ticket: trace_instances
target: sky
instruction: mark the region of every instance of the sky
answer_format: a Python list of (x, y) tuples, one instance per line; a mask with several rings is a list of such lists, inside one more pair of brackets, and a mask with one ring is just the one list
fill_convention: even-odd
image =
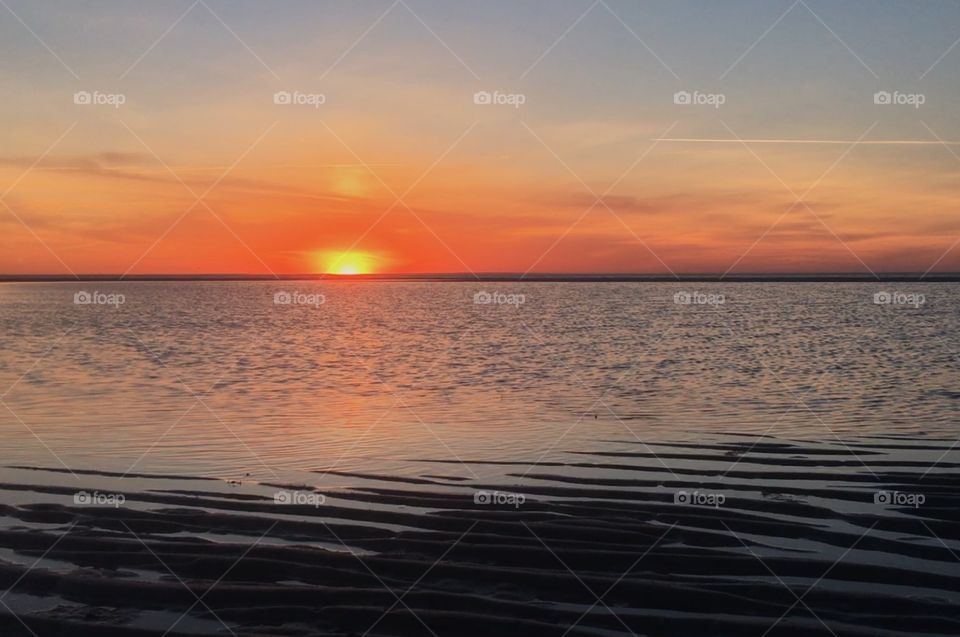
[(960, 82), (960, 4), (952, 0), (723, 0), (486, 0), (482, 2), (419, 0), (170, 0), (150, 3), (127, 0), (3, 0), (0, 4), (0, 274), (540, 272), (692, 273), (960, 271)]

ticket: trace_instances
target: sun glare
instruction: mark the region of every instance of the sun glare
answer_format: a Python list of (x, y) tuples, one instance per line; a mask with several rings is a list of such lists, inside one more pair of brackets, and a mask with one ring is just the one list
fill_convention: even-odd
[(318, 254), (316, 259), (317, 269), (326, 274), (333, 274), (346, 276), (364, 274), (370, 274), (376, 271), (377, 258), (372, 254), (366, 252), (348, 251), (326, 251)]

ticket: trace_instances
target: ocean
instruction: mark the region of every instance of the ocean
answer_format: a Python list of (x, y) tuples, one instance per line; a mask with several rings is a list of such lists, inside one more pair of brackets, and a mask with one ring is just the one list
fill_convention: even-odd
[[(18, 588), (5, 602), (40, 635), (109, 624), (122, 634), (313, 634), (370, 634), (703, 635), (951, 635), (960, 632), (958, 489), (960, 294), (950, 283), (752, 283), (140, 281), (0, 284), (0, 443), (4, 465), (0, 472), (0, 580)], [(209, 613), (175, 597), (185, 581), (218, 588)], [(15, 635), (22, 625), (0, 612), (0, 624)], [(418, 589), (395, 611), (399, 591)]]
[[(0, 286), (0, 384), (7, 409), (0, 411), (5, 459), (24, 464), (224, 476), (283, 475), (328, 466), (415, 474), (420, 459), (504, 460), (531, 461), (614, 441), (679, 442), (736, 434), (832, 441), (853, 436), (954, 436), (960, 413), (957, 366), (960, 361), (960, 296), (951, 284), (746, 283), (742, 284), (315, 282), (10, 283)], [(903, 303), (876, 304), (875, 294), (901, 295)], [(74, 303), (76, 294), (90, 294), (91, 304)]]

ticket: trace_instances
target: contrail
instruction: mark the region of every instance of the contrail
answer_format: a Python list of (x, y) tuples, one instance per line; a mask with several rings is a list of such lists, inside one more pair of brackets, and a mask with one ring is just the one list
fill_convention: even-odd
[(745, 143), (768, 144), (800, 144), (873, 145), (960, 145), (960, 141), (918, 140), (868, 140), (864, 141), (848, 140), (822, 140), (800, 139), (729, 139), (707, 138), (655, 138), (650, 141), (659, 142), (708, 143), (720, 143), (741, 144)]

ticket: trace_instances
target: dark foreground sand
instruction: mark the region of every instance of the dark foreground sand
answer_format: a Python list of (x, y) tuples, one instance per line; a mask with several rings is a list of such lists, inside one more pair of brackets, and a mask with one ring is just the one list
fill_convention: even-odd
[[(624, 447), (624, 452), (569, 454), (569, 462), (542, 463), (521, 480), (529, 465), (516, 464), (516, 485), (485, 484), (448, 477), (444, 460), (429, 464), (437, 469), (414, 479), (352, 474), (358, 486), (318, 505), (277, 503), (272, 497), (228, 490), (218, 481), (163, 482), (163, 488), (126, 492), (123, 507), (75, 505), (76, 480), (65, 473), (59, 484), (51, 470), (21, 471), (23, 480), (1, 484), (4, 521), (0, 535), (0, 603), (0, 635), (122, 637), (170, 635), (434, 635), (438, 636), (769, 635), (960, 635), (960, 495), (960, 473), (947, 457), (929, 474), (929, 461), (912, 460), (905, 441), (874, 439), (843, 445), (798, 446), (782, 442)], [(523, 493), (523, 504), (475, 502), (476, 490)], [(920, 507), (873, 502), (877, 492), (924, 495)], [(721, 506), (676, 502), (678, 490), (725, 496)], [(950, 441), (922, 441), (911, 446), (936, 458), (949, 450)], [(704, 469), (727, 457), (724, 470)]]

